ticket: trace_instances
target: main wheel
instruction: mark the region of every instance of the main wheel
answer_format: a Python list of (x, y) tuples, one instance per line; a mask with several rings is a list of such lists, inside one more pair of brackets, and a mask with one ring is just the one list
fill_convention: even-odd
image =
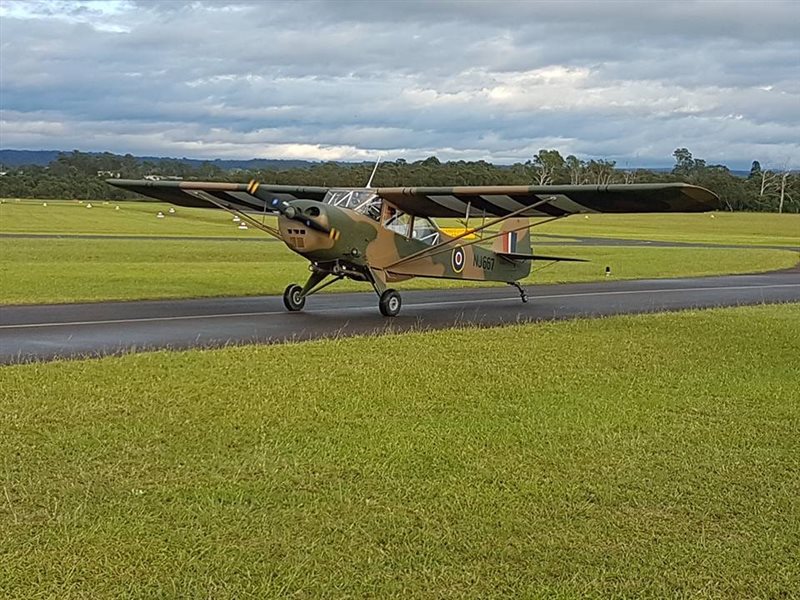
[(291, 284), (284, 289), (283, 300), (285, 306), (288, 311), (292, 312), (301, 311), (305, 303), (305, 298), (302, 294), (302, 287), (296, 284)]
[(379, 302), (379, 308), (382, 315), (389, 317), (394, 317), (400, 312), (401, 304), (401, 298), (399, 293), (392, 289), (387, 289), (381, 294)]

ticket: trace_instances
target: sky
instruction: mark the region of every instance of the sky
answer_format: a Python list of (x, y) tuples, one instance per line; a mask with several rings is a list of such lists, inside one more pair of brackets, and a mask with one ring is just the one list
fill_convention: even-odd
[(670, 166), (674, 149), (687, 146), (695, 157), (741, 170), (757, 159), (765, 166), (800, 167), (800, 1), (702, 1), (414, 2), (254, 1), (0, 0), (0, 148), (78, 150), (198, 158), (272, 158), (326, 160), (418, 160), (434, 155), (443, 160), (485, 160), (504, 164), (531, 159), (542, 148), (556, 148), (565, 156), (613, 160), (621, 167)]

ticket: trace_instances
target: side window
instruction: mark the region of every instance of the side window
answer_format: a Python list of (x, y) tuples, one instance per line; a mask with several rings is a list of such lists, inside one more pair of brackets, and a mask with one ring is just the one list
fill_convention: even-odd
[(412, 238), (423, 242), (429, 245), (434, 245), (438, 243), (439, 239), (439, 232), (438, 230), (429, 219), (418, 216), (414, 218), (412, 232)]
[(408, 214), (388, 206), (384, 218), (383, 226), (388, 229), (402, 235), (408, 237), (410, 232), (410, 227), (412, 218)]

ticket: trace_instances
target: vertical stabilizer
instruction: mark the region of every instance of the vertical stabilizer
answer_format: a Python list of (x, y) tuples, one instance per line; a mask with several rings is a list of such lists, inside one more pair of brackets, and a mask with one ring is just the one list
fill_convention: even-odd
[(492, 249), (494, 251), (501, 254), (531, 254), (531, 249), (529, 223), (529, 218), (511, 218), (504, 221), (501, 226), (501, 235), (494, 239)]

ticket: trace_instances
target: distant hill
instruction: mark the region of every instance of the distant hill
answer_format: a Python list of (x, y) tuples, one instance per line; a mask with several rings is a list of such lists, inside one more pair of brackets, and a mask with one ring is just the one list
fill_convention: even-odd
[(36, 151), (3, 149), (0, 152), (0, 165), (7, 168), (31, 165), (41, 166), (45, 166), (57, 158), (59, 151), (50, 151), (48, 150)]
[[(149, 162), (156, 163), (167, 160), (172, 161), (177, 161), (191, 167), (198, 167), (206, 163), (210, 163), (224, 170), (236, 169), (257, 170), (255, 169), (284, 170), (311, 167), (318, 163), (313, 161), (273, 159), (249, 159), (245, 160), (227, 159), (202, 160), (198, 159), (147, 156), (134, 156), (138, 162)], [(45, 150), (26, 150), (0, 149), (0, 165), (6, 168), (13, 168), (30, 165), (41, 166), (47, 166), (62, 153), (67, 153), (71, 151)], [(84, 154), (96, 156), (104, 154), (97, 152), (88, 152)]]

